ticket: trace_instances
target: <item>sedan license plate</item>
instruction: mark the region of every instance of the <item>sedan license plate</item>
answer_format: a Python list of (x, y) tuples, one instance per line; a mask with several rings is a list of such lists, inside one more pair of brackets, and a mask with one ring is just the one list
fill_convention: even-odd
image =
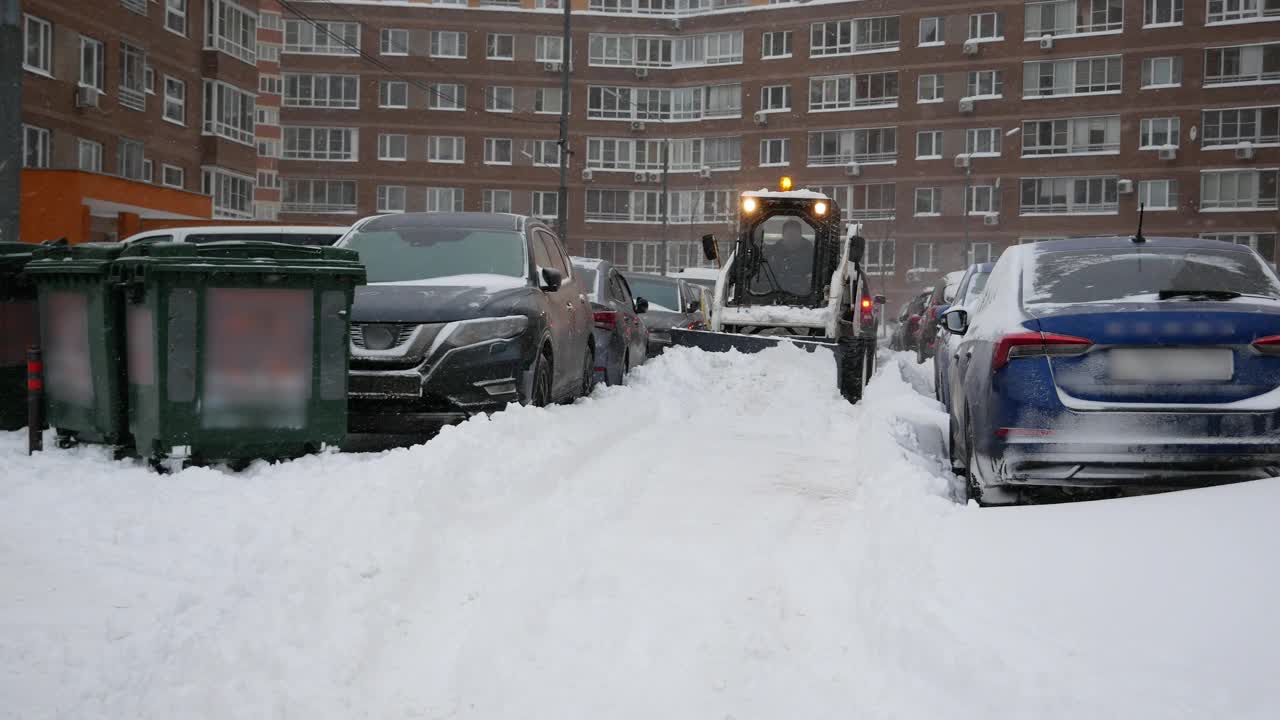
[(1234, 352), (1228, 348), (1118, 348), (1109, 351), (1109, 373), (1112, 381), (1129, 382), (1172, 383), (1215, 381), (1230, 381), (1234, 375)]

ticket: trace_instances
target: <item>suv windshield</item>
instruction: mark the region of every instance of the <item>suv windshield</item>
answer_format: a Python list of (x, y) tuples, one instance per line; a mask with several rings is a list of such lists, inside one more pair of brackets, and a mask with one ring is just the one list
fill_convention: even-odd
[(1027, 267), (1024, 279), (1024, 304), (1044, 304), (1156, 300), (1163, 291), (1199, 291), (1280, 297), (1280, 285), (1253, 254), (1228, 248), (1221, 250), (1205, 248), (1123, 248), (1038, 253)]
[(355, 232), (343, 242), (343, 246), (357, 251), (366, 268), (369, 283), (401, 282), (473, 274), (492, 274), (524, 278), (528, 272), (528, 263), (523, 236), (518, 232), (442, 227), (401, 227), (367, 232)]
[(662, 311), (679, 312), (681, 306), (676, 284), (669, 281), (639, 277), (632, 275), (627, 278), (634, 297), (639, 298), (645, 298), (653, 309)]

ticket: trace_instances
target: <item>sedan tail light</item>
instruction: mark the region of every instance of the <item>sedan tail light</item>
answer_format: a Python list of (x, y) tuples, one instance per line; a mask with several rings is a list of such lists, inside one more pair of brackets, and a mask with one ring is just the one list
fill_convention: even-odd
[(1050, 333), (1026, 332), (1004, 336), (997, 344), (992, 361), (992, 372), (996, 371), (1004, 367), (1010, 361), (1017, 358), (1079, 355), (1087, 352), (1092, 345), (1090, 340), (1077, 337)]
[(616, 329), (617, 323), (617, 311), (597, 311), (593, 313), (595, 326), (601, 329), (612, 330)]
[(1259, 338), (1252, 343), (1252, 347), (1259, 352), (1266, 355), (1280, 356), (1280, 335)]

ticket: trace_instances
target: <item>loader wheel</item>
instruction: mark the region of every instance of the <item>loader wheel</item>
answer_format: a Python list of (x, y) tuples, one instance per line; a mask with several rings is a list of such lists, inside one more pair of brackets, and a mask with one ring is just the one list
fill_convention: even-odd
[(869, 350), (873, 352), (874, 344), (862, 337), (843, 337), (837, 341), (838, 383), (842, 396), (852, 404), (860, 401), (874, 361), (869, 361)]

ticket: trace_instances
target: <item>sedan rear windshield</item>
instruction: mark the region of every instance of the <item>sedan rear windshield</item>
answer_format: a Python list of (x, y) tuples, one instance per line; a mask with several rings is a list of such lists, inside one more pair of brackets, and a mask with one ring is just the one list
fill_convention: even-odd
[(640, 277), (631, 276), (627, 278), (634, 297), (646, 299), (654, 309), (675, 312), (680, 312), (681, 306), (676, 284), (659, 280), (652, 280)]
[(1234, 249), (1228, 245), (1221, 250), (1210, 248), (1142, 248), (1132, 247), (1037, 253), (1025, 269), (1023, 294), (1025, 304), (1046, 304), (1156, 300), (1162, 292), (1236, 293), (1280, 298), (1280, 283), (1253, 253)]
[(343, 242), (343, 246), (357, 251), (366, 268), (369, 283), (404, 282), (474, 274), (492, 274), (523, 278), (528, 274), (528, 262), (523, 236), (518, 232), (459, 228), (416, 226), (353, 233)]

